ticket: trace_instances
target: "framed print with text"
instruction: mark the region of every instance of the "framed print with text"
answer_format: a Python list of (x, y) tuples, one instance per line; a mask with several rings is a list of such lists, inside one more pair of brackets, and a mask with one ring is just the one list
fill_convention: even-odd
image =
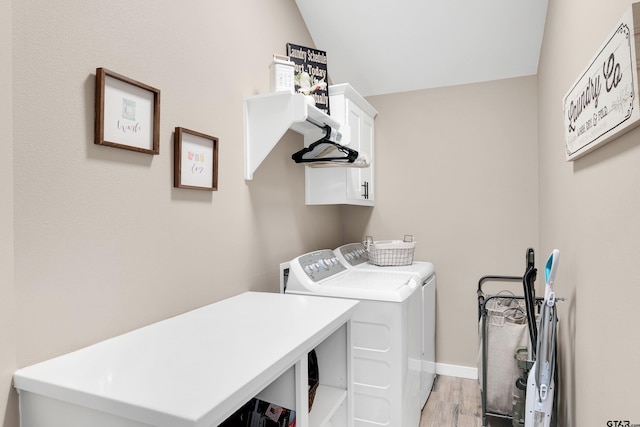
[(196, 189), (212, 191), (217, 191), (218, 187), (217, 179), (218, 171), (218, 138), (176, 126), (174, 136), (174, 187), (181, 188)]
[(159, 153), (160, 90), (103, 68), (96, 68), (96, 75), (95, 138), (95, 144), (125, 149), (155, 155)]

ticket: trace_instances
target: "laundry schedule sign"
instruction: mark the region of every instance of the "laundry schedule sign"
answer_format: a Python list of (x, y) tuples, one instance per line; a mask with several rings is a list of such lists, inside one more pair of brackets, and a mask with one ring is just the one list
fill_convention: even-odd
[(327, 53), (323, 51), (290, 43), (287, 43), (286, 48), (287, 55), (294, 64), (294, 81), (295, 91), (303, 94), (307, 96), (313, 97), (316, 107), (325, 113), (330, 115), (330, 108), (328, 92)]
[(572, 86), (563, 101), (566, 154), (566, 160), (573, 160), (612, 140), (640, 124), (640, 106), (638, 98), (638, 76), (636, 60), (636, 42), (634, 32), (634, 11), (636, 15), (636, 22), (640, 17), (640, 3), (635, 3), (626, 14), (583, 73)]

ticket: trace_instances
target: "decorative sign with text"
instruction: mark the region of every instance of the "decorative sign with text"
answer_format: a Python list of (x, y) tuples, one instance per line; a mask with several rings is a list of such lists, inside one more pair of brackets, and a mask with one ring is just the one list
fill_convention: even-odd
[(295, 91), (314, 98), (315, 106), (326, 114), (330, 114), (330, 109), (328, 92), (327, 55), (325, 51), (315, 49), (290, 43), (287, 43), (286, 48), (287, 55), (294, 64), (294, 77)]
[(625, 15), (620, 23), (580, 77), (565, 96), (563, 103), (566, 152), (566, 160), (573, 160), (612, 140), (640, 124), (640, 106), (638, 98), (638, 76), (636, 62), (636, 43), (634, 33), (634, 25), (633, 12), (640, 4), (636, 3)]

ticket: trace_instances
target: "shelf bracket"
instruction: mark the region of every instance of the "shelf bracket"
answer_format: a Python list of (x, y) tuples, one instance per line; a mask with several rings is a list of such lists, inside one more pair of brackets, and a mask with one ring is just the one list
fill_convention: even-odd
[(304, 95), (298, 93), (282, 92), (276, 92), (268, 94), (246, 97), (244, 101), (244, 124), (245, 180), (252, 180), (254, 173), (266, 157), (281, 139), (287, 130), (291, 129), (303, 135), (316, 135), (318, 139), (324, 134), (323, 127), (327, 125), (335, 129), (339, 129), (341, 124), (314, 106), (308, 104)]

